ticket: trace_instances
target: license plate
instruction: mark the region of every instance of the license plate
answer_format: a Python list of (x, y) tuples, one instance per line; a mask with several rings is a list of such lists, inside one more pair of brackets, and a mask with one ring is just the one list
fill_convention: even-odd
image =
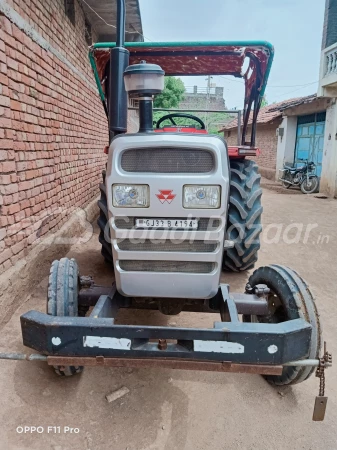
[(137, 219), (135, 224), (136, 228), (155, 228), (176, 229), (187, 229), (198, 230), (198, 219), (157, 219), (149, 218), (147, 219)]

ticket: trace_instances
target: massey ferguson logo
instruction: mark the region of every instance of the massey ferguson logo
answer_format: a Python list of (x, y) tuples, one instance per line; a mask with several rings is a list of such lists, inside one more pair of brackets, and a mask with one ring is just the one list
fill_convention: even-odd
[(171, 203), (176, 196), (176, 194), (173, 194), (173, 190), (159, 190), (160, 194), (156, 194), (157, 197), (162, 204), (167, 201), (169, 203)]

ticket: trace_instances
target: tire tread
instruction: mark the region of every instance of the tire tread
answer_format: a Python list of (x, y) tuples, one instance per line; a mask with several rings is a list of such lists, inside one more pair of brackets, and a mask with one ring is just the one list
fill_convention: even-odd
[(261, 217), (263, 210), (261, 203), (262, 190), (260, 186), (261, 175), (258, 172), (258, 166), (254, 161), (248, 160), (236, 161), (231, 159), (230, 163), (231, 175), (229, 206), (227, 228), (227, 239), (235, 242), (234, 248), (228, 250), (224, 253), (223, 264), (223, 269), (236, 272), (251, 269), (257, 260), (257, 253), (260, 247), (260, 242), (259, 237), (262, 230)]
[[(78, 294), (79, 274), (77, 262), (73, 259), (61, 258), (62, 259), (53, 261), (50, 271), (47, 293), (47, 314), (60, 317), (74, 317), (78, 316)], [(82, 372), (83, 368), (82, 366), (53, 366), (56, 374), (60, 376), (70, 376)]]
[(101, 253), (107, 263), (113, 263), (113, 259), (111, 243), (111, 239), (109, 225), (109, 218), (107, 202), (106, 188), (105, 184), (106, 172), (104, 169), (102, 173), (103, 182), (99, 185), (101, 196), (97, 203), (100, 211), (100, 214), (97, 223), (100, 229), (99, 240), (101, 246)]
[[(297, 272), (285, 266), (273, 264), (272, 265), (261, 267), (254, 272), (249, 279), (249, 285), (254, 286), (261, 283), (265, 284), (273, 290), (279, 290), (283, 297), (284, 305), (290, 319), (302, 318), (312, 325), (312, 335), (309, 352), (308, 359), (317, 359), (320, 357), (321, 341), (321, 326), (315, 300), (307, 284), (303, 278), (299, 276)], [(315, 367), (289, 366), (284, 366), (282, 374), (277, 376), (264, 376), (269, 383), (280, 386), (297, 384), (306, 380), (315, 372)]]

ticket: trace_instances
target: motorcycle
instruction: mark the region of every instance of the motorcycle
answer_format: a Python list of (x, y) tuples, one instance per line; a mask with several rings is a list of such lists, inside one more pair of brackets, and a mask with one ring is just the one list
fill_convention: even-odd
[(299, 186), (303, 194), (310, 194), (318, 191), (319, 183), (319, 179), (315, 173), (316, 167), (315, 163), (307, 161), (304, 165), (299, 167), (293, 167), (285, 165), (280, 171), (280, 175), (279, 179), (284, 187), (288, 189), (292, 186)]

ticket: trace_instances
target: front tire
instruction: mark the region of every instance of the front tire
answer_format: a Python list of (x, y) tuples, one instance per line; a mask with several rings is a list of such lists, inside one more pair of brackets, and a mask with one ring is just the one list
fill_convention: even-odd
[[(279, 265), (270, 265), (256, 269), (249, 279), (249, 284), (253, 287), (259, 284), (266, 284), (270, 289), (270, 293), (268, 296), (269, 310), (270, 312), (268, 316), (244, 316), (244, 321), (264, 323), (278, 323), (300, 318), (305, 319), (312, 327), (312, 332), (310, 345), (308, 359), (317, 359), (320, 357), (321, 341), (321, 329), (318, 312), (316, 307), (314, 298), (305, 281), (293, 270), (287, 267)], [(315, 367), (291, 366), (284, 366), (282, 374), (277, 376), (273, 375), (265, 376), (266, 380), (272, 384), (277, 385), (290, 385), (299, 383), (308, 379), (315, 370)]]
[(319, 180), (317, 176), (310, 176), (308, 181), (306, 177), (305, 177), (300, 187), (303, 194), (311, 194), (318, 191), (319, 184)]
[(261, 203), (262, 189), (260, 185), (261, 176), (258, 172), (258, 166), (254, 161), (248, 160), (240, 160), (242, 161), (230, 160), (231, 177), (229, 205), (227, 227), (227, 239), (235, 242), (234, 248), (228, 250), (224, 253), (223, 264), (223, 269), (236, 272), (243, 271), (253, 268), (257, 258), (257, 254), (260, 247), (260, 234), (262, 230), (261, 217), (263, 209)]
[[(79, 280), (79, 275), (78, 266), (75, 259), (61, 258), (63, 259), (53, 261), (50, 271), (48, 287), (47, 302), (47, 314), (60, 317), (74, 317), (78, 316), (78, 302)], [(56, 374), (60, 376), (70, 376), (83, 372), (83, 366), (53, 366)]]

